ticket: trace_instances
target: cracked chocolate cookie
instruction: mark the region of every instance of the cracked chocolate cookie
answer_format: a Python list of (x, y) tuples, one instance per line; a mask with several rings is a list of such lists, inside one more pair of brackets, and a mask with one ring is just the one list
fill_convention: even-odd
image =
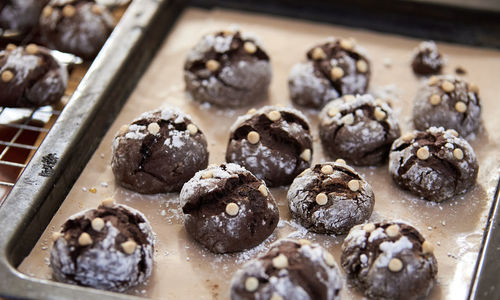
[(2, 0), (0, 3), (0, 29), (4, 29), (18, 31), (21, 33), (27, 33), (38, 24), (39, 17), (42, 9), (49, 0)]
[(273, 233), (279, 221), (279, 213), (277, 205), (273, 197), (264, 183), (256, 178), (252, 173), (235, 164), (223, 164), (219, 166), (212, 165), (205, 170), (200, 171), (184, 185), (180, 194), (180, 203), (184, 216), (184, 223), (186, 230), (194, 239), (214, 253), (224, 253), (240, 251), (257, 246)]
[(368, 87), (371, 73), (369, 61), (363, 50), (351, 39), (332, 39), (326, 43), (318, 45), (309, 50), (306, 55), (308, 60), (304, 63), (299, 63), (293, 66), (290, 73), (288, 81), (290, 97), (294, 103), (300, 106), (315, 108), (322, 108), (326, 103), (343, 95), (350, 94), (361, 94), (365, 93)]
[(94, 1), (88, 0), (52, 0), (42, 11), (40, 19), (40, 38), (43, 44), (60, 51), (72, 53), (83, 58), (90, 59), (96, 56), (112, 31), (114, 26), (114, 20), (108, 9), (104, 6), (98, 4)]
[(0, 106), (13, 107), (37, 107), (56, 103), (60, 100), (66, 90), (68, 74), (66, 68), (60, 65), (50, 53), (48, 49), (34, 44), (30, 44), (25, 47), (9, 44), (6, 49), (0, 51)]
[(481, 109), (478, 86), (474, 84), (469, 84), (462, 79), (451, 75), (444, 76), (431, 76), (426, 82), (422, 84), (416, 96), (413, 106), (413, 120), (415, 128), (419, 130), (425, 130), (431, 126), (442, 127), (449, 129), (454, 129), (459, 132), (462, 136), (466, 136), (477, 130), (480, 124), (480, 119)]
[(209, 154), (207, 150), (207, 144), (204, 134), (191, 120), (190, 116), (172, 107), (167, 107), (144, 113), (129, 125), (122, 126), (113, 141), (111, 166), (117, 183), (126, 188), (145, 194), (174, 192), (181, 191), (182, 185), (186, 182), (198, 171), (207, 167)]
[(271, 79), (271, 66), (268, 57), (257, 37), (238, 31), (222, 31), (211, 34), (205, 35), (188, 54), (184, 67), (184, 78), (187, 90), (195, 101), (206, 102), (222, 107), (239, 107), (249, 105), (265, 99)]
[(312, 157), (312, 138), (309, 130), (310, 126), (305, 116), (296, 109), (270, 106), (265, 106), (258, 110), (252, 109), (246, 115), (239, 117), (230, 129), (230, 137), (226, 152), (226, 161), (239, 164), (253, 173), (256, 177), (265, 181), (268, 186), (273, 187), (290, 184), (297, 175), (310, 166)]
[(403, 223), (385, 222), (376, 224), (370, 223), (357, 226), (351, 229), (342, 246), (341, 264), (348, 277), (348, 281), (359, 289), (370, 299), (392, 300), (403, 299), (413, 300), (422, 299), (427, 296), (434, 285), (438, 268), (436, 259), (433, 253), (433, 245), (428, 241), (413, 227)]
[(232, 280), (230, 296), (232, 300), (254, 299), (289, 300), (339, 300), (342, 286), (342, 280), (334, 257), (326, 250), (317, 244), (313, 244), (306, 240), (295, 241), (291, 240), (280, 240), (272, 245), (268, 252), (262, 256), (247, 263), (239, 270), (235, 274)]
[(326, 154), (333, 158), (342, 158), (356, 165), (372, 165), (379, 164), (385, 161), (388, 155), (392, 142), (400, 136), (400, 130), (398, 122), (394, 115), (393, 111), (387, 103), (379, 99), (375, 99), (369, 94), (355, 96), (351, 95), (346, 95), (327, 104), (320, 113), (320, 123), (319, 128), (321, 143)]
[(112, 199), (107, 199), (96, 209), (90, 209), (71, 216), (62, 226), (62, 231), (53, 233), (54, 242), (50, 255), (50, 262), (53, 272), (53, 277), (58, 281), (101, 289), (122, 292), (133, 286), (144, 282), (151, 274), (153, 266), (153, 256), (155, 240), (150, 224), (142, 213), (125, 205), (114, 204)]
[(343, 234), (348, 232), (353, 226), (364, 222), (370, 217), (373, 210), (375, 199), (371, 186), (363, 177), (352, 168), (340, 161), (336, 162), (317, 164), (312, 168), (305, 171), (295, 179), (288, 190), (287, 199), (292, 217), (310, 231), (318, 233), (333, 234)]
[(406, 134), (394, 142), (391, 149), (389, 161), (389, 171), (396, 183), (401, 187), (429, 201), (440, 202), (459, 194), (464, 193), (475, 184), (478, 171), (478, 164), (474, 151), (468, 142), (460, 137), (455, 130), (445, 130), (441, 128), (432, 127), (422, 132), (416, 131)]
[(418, 75), (424, 75), (422, 76), (437, 74), (441, 73), (441, 70), (444, 64), (444, 60), (436, 45), (433, 41), (424, 41), (415, 49), (415, 53), (411, 65), (414, 73)]

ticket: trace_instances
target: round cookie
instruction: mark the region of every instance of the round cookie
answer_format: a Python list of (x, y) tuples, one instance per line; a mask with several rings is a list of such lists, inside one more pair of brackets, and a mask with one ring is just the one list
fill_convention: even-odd
[(358, 173), (352, 168), (340, 162), (338, 163), (327, 163), (317, 164), (312, 168), (305, 171), (295, 179), (288, 190), (287, 199), (292, 217), (310, 231), (318, 233), (333, 234), (345, 234), (355, 225), (365, 222), (371, 215), (374, 206), (375, 198), (370, 184)]
[(144, 282), (151, 274), (153, 266), (153, 258), (155, 239), (151, 226), (143, 214), (136, 210), (127, 206), (114, 204), (112, 199), (107, 199), (96, 209), (90, 209), (73, 215), (63, 224), (61, 232), (54, 233), (54, 242), (50, 255), (50, 262), (53, 272), (53, 277), (58, 281), (101, 289), (122, 292), (133, 286)]
[(293, 102), (300, 106), (315, 108), (322, 108), (326, 103), (343, 95), (350, 94), (361, 94), (365, 93), (368, 87), (371, 74), (370, 62), (362, 48), (355, 44), (352, 39), (335, 39), (333, 38), (326, 43), (317, 45), (307, 52), (307, 61), (303, 63), (299, 63), (293, 66), (289, 76), (288, 83), (290, 96)]
[(184, 67), (184, 78), (186, 85), (186, 89), (195, 101), (206, 102), (222, 107), (239, 107), (258, 102), (266, 98), (271, 78), (271, 66), (267, 55), (257, 37), (238, 31), (223, 31), (203, 36), (202, 38), (188, 54)]
[(319, 133), (323, 148), (326, 154), (333, 158), (342, 158), (356, 165), (375, 165), (384, 162), (388, 155), (392, 142), (400, 136), (400, 130), (398, 122), (391, 107), (385, 102), (379, 99), (375, 100), (370, 94), (356, 96), (348, 95), (327, 104), (320, 113)]
[(342, 280), (333, 256), (318, 244), (313, 244), (306, 240), (295, 241), (291, 240), (280, 240), (272, 245), (268, 252), (262, 256), (247, 263), (233, 275), (230, 295), (232, 300), (256, 299), (275, 300), (281, 299), (296, 300), (339, 300), (342, 286)]
[(467, 141), (459, 137), (456, 131), (432, 127), (422, 132), (416, 131), (406, 134), (394, 142), (391, 149), (389, 161), (389, 171), (394, 181), (401, 187), (429, 201), (440, 202), (459, 194), (464, 193), (475, 184), (478, 171), (478, 164), (474, 151)]
[(441, 126), (448, 129), (454, 129), (464, 136), (476, 131), (480, 124), (481, 104), (480, 106), (479, 90), (476, 84), (469, 84), (459, 77), (449, 75), (443, 76), (431, 76), (426, 82), (422, 84), (415, 98), (413, 106), (413, 120), (415, 128), (419, 130), (424, 130), (432, 126), (438, 127)]
[(112, 31), (114, 26), (114, 21), (112, 15), (106, 7), (89, 0), (52, 0), (42, 11), (40, 19), (40, 38), (42, 42), (49, 47), (65, 52), (72, 53), (83, 58), (90, 59), (96, 56)]
[(273, 197), (265, 185), (247, 170), (235, 164), (223, 164), (219, 166), (213, 166), (199, 172), (183, 186), (180, 195), (180, 202), (184, 215), (184, 223), (186, 230), (194, 239), (214, 253), (224, 253), (240, 251), (257, 246), (273, 233), (279, 221), (279, 213), (277, 205)]
[(207, 144), (204, 134), (191, 120), (189, 116), (171, 106), (144, 113), (130, 124), (122, 126), (113, 141), (111, 166), (117, 183), (126, 188), (145, 194), (174, 192), (181, 191), (182, 185), (186, 182), (198, 171), (207, 167), (209, 154), (207, 150)]
[(2, 0), (0, 3), (0, 28), (5, 29), (18, 31), (21, 33), (27, 33), (38, 24), (39, 17), (42, 9), (49, 0)]
[(0, 51), (0, 106), (11, 107), (38, 107), (56, 103), (60, 100), (66, 90), (68, 75), (66, 68), (60, 65), (50, 53), (48, 49), (34, 44), (30, 44), (25, 47), (17, 47), (10, 43), (5, 50)]
[(437, 74), (441, 73), (441, 70), (444, 64), (444, 60), (436, 45), (434, 41), (425, 41), (421, 43), (415, 50), (414, 56), (411, 65), (414, 73), (418, 75), (424, 75), (422, 76)]
[(434, 284), (437, 272), (437, 262), (433, 252), (433, 247), (431, 243), (423, 238), (421, 234), (413, 227), (403, 223), (385, 222), (381, 223), (358, 225), (351, 229), (342, 246), (341, 264), (348, 277), (348, 282), (360, 289), (368, 299), (380, 299), (389, 300), (404, 299), (411, 300), (422, 299), (428, 295)]
[(226, 161), (239, 164), (253, 173), (256, 177), (265, 181), (268, 186), (273, 187), (290, 184), (297, 175), (310, 166), (312, 157), (312, 138), (309, 130), (310, 126), (305, 116), (295, 109), (282, 107), (266, 106), (256, 110), (252, 109), (246, 115), (239, 117), (230, 129), (230, 137), (226, 152)]

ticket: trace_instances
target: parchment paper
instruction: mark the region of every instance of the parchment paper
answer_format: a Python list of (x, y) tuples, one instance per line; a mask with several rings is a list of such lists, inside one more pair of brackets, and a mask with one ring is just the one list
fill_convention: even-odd
[[(290, 105), (287, 87), (287, 76), (293, 64), (304, 59), (306, 50), (330, 36), (353, 37), (367, 50), (372, 62), (372, 90), (379, 90), (383, 87), (392, 94), (397, 93), (399, 100), (393, 98), (393, 106), (398, 114), (403, 133), (411, 129), (411, 102), (416, 92), (419, 79), (413, 75), (410, 66), (412, 51), (420, 41), (398, 36), (269, 16), (220, 10), (209, 11), (190, 8), (183, 14), (102, 142), (59, 210), (31, 253), (18, 268), (24, 273), (41, 278), (52, 278), (48, 260), (51, 243), (50, 236), (71, 215), (81, 210), (96, 207), (104, 198), (112, 196), (120, 203), (124, 203), (143, 211), (150, 221), (158, 237), (153, 274), (147, 285), (130, 289), (131, 294), (159, 299), (228, 299), (230, 278), (236, 269), (249, 259), (265, 251), (270, 243), (282, 237), (305, 238), (318, 242), (331, 251), (339, 264), (340, 246), (344, 237), (310, 234), (291, 220), (285, 198), (287, 187), (277, 188), (271, 190), (280, 205), (281, 222), (275, 233), (261, 245), (249, 251), (228, 255), (215, 255), (205, 250), (187, 236), (182, 224), (182, 215), (178, 205), (178, 193), (145, 196), (117, 187), (110, 167), (112, 137), (122, 124), (127, 124), (138, 115), (167, 103), (178, 106), (192, 117), (206, 135), (209, 143), (210, 163), (222, 163), (229, 135), (228, 128), (238, 116), (249, 109), (223, 110), (192, 102), (184, 93), (183, 62), (187, 52), (203, 34), (226, 28), (232, 24), (238, 24), (242, 30), (254, 32), (260, 36), (271, 58), (273, 75), (269, 101), (265, 103)], [(500, 133), (497, 99), (498, 80), (500, 76), (500, 52), (439, 43), (440, 50), (448, 58), (444, 73), (453, 73), (457, 65), (467, 69), (466, 79), (479, 85), (483, 111), (483, 127), (469, 139), (476, 152), (480, 165), (477, 185), (465, 195), (436, 205), (419, 199), (396, 187), (388, 173), (386, 165), (378, 167), (356, 167), (373, 186), (376, 200), (372, 221), (388, 219), (403, 220), (418, 228), (423, 235), (435, 245), (435, 252), (439, 265), (438, 282), (428, 299), (464, 299), (468, 291), (485, 224), (499, 174), (498, 141)], [(318, 138), (317, 119), (314, 111), (305, 111), (310, 118), (315, 142), (313, 163), (325, 161)], [(343, 299), (362, 299), (362, 295), (344, 284)]]

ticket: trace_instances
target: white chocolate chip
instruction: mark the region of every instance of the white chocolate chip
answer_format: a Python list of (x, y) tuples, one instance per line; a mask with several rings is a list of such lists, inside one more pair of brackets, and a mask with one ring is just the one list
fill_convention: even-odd
[(265, 197), (269, 196), (268, 195), (268, 191), (265, 185), (263, 184), (261, 184), (258, 189), (261, 194)]
[(198, 127), (195, 125), (191, 123), (192, 124), (188, 124), (186, 128), (189, 131), (190, 135), (195, 135), (198, 131)]
[(401, 260), (397, 258), (392, 258), (394, 259), (391, 259), (388, 265), (388, 269), (392, 272), (398, 272), (402, 270), (403, 268), (403, 264)]
[(267, 116), (270, 120), (274, 122), (279, 120), (281, 117), (281, 115), (279, 111), (274, 110), (270, 112), (267, 115)]
[(247, 136), (247, 140), (252, 144), (257, 144), (259, 142), (260, 138), (260, 136), (258, 132), (254, 131), (250, 131)]
[(63, 236), (61, 232), (54, 232), (51, 237), (53, 241), (55, 241), (61, 237)]
[(155, 135), (160, 132), (160, 127), (158, 123), (154, 122), (155, 123), (150, 123), (147, 127), (148, 132), (153, 135)]
[(438, 84), (439, 78), (436, 76), (431, 76), (428, 81), (428, 85), (431, 86), (435, 85), (437, 82)]
[(123, 125), (122, 125), (119, 130), (119, 134), (122, 135), (126, 134), (129, 130), (129, 125), (125, 125), (127, 124)]
[(300, 173), (297, 177), (301, 177), (311, 169), (308, 168), (306, 169)]
[(99, 15), (103, 14), (102, 13), (102, 9), (101, 6), (100, 6), (96, 4), (97, 5), (93, 5), (91, 10), (94, 14)]
[(252, 114), (256, 113), (257, 110), (254, 108), (252, 108), (248, 110), (247, 113), (248, 114)]
[(309, 149), (305, 149), (301, 154), (300, 156), (302, 160), (307, 161), (305, 162), (309, 162), (311, 159), (311, 150)]
[(401, 139), (405, 142), (409, 142), (411, 141), (416, 137), (414, 133), (408, 133), (401, 137)]
[(103, 200), (102, 199), (101, 205), (105, 207), (110, 207), (114, 206), (115, 202), (113, 198), (107, 198)]
[(376, 107), (374, 111), (374, 115), (376, 120), (379, 121), (381, 121), (385, 119), (386, 117), (386, 113), (381, 109), (382, 108)]
[(63, 16), (67, 17), (71, 17), (75, 15), (76, 11), (76, 8), (72, 5), (65, 5), (62, 11)]
[(369, 233), (373, 232), (376, 228), (376, 226), (372, 223), (368, 223), (366, 224), (361, 228), (368, 233)]
[(52, 14), (53, 10), (54, 9), (50, 6), (45, 6), (43, 10), (42, 9), (42, 13), (43, 17), (47, 18), (48, 17)]
[(228, 204), (227, 203), (225, 210), (226, 213), (231, 216), (235, 216), (237, 215), (239, 211), (239, 207), (236, 203), (232, 202)]
[(91, 225), (92, 229), (99, 232), (104, 228), (105, 224), (104, 220), (101, 218), (96, 218), (91, 221)]
[(338, 158), (335, 162), (339, 164), (346, 164), (346, 161), (344, 159), (340, 158)]
[(245, 281), (245, 287), (246, 291), (251, 292), (253, 292), (257, 290), (259, 285), (259, 282), (257, 278), (252, 276), (253, 277), (248, 277)]
[(255, 44), (251, 42), (248, 41), (244, 43), (243, 47), (245, 51), (246, 52), (250, 54), (254, 54), (257, 50), (257, 48)]
[(441, 99), (440, 95), (436, 94), (434, 94), (429, 97), (429, 101), (431, 105), (437, 105), (441, 103)]
[(208, 179), (213, 177), (213, 172), (209, 170), (210, 171), (204, 171), (206, 172), (202, 173), (201, 178), (204, 179)]
[(9, 51), (12, 51), (16, 49), (18, 47), (14, 44), (11, 43), (7, 44), (7, 45), (5, 49)]
[(356, 66), (357, 70), (362, 73), (366, 73), (368, 70), (368, 66), (367, 62), (363, 60), (359, 60), (358, 62), (357, 60)]
[(389, 226), (385, 229), (385, 230), (388, 236), (394, 238), (400, 235), (400, 229), (398, 225), (397, 224), (393, 224)]
[(460, 112), (458, 113), (463, 113), (467, 111), (467, 106), (464, 102), (460, 101), (458, 101), (457, 103), (456, 101), (455, 107), (456, 111)]
[(303, 246), (308, 245), (312, 245), (312, 244), (309, 240), (305, 239), (300, 239), (299, 238), (298, 243)]
[(341, 118), (341, 122), (347, 125), (352, 125), (354, 122), (354, 117), (352, 113), (346, 115)]
[(474, 84), (475, 83), (471, 83), (468, 85), (469, 91), (473, 91), (472, 92), (477, 94), (479, 93), (479, 89), (478, 85)]
[(318, 47), (317, 47), (313, 49), (311, 56), (314, 60), (318, 60), (325, 59), (326, 57), (326, 55), (322, 48)]
[(27, 53), (32, 54), (37, 54), (39, 50), (37, 45), (33, 44), (28, 44), (25, 49)]
[(461, 160), (464, 158), (464, 154), (462, 150), (458, 148), (457, 148), (453, 150), (453, 155), (456, 159)]
[(6, 70), (1, 73), (1, 80), (6, 83), (11, 81), (14, 77), (14, 76), (13, 72), (9, 70)]
[(379, 106), (381, 106), (385, 103), (382, 99), (378, 98), (376, 99), (375, 100), (375, 104)]
[(342, 49), (349, 51), (353, 49), (354, 48), (354, 44), (352, 40), (348, 39), (343, 39), (340, 41), (340, 45)]
[(427, 146), (426, 146), (418, 149), (416, 154), (419, 159), (423, 160), (427, 160), (429, 158), (430, 154), (428, 149)]
[(360, 188), (360, 184), (358, 180), (351, 180), (348, 182), (348, 186), (351, 191), (355, 192), (359, 190)]
[(93, 241), (92, 240), (89, 234), (85, 232), (84, 232), (79, 236), (78, 240), (78, 244), (81, 246), (86, 246), (91, 245)]
[(338, 107), (333, 107), (328, 110), (328, 115), (329, 117), (333, 117), (339, 113), (340, 112)]
[(132, 240), (129, 240), (121, 244), (121, 246), (123, 250), (126, 254), (130, 254), (134, 253), (135, 250), (137, 246), (137, 244), (136, 242)]
[(323, 165), (321, 169), (321, 173), (326, 174), (324, 175), (329, 175), (333, 173), (333, 167), (330, 165)]
[(459, 135), (457, 131), (453, 129), (447, 129), (446, 132), (456, 137), (460, 136)]
[(272, 297), (268, 300), (283, 300), (285, 299), (281, 296), (275, 293), (273, 293)]
[(315, 201), (318, 205), (322, 206), (326, 204), (327, 204), (328, 200), (328, 196), (324, 193), (320, 193), (316, 195)]
[(323, 254), (323, 258), (327, 265), (331, 267), (334, 267), (335, 265), (335, 260), (333, 256), (330, 252), (326, 251), (324, 251)]
[(455, 87), (453, 83), (450, 82), (445, 80), (441, 85), (441, 87), (444, 91), (448, 93), (454, 91)]
[(208, 60), (205, 64), (206, 68), (212, 72), (213, 72), (217, 71), (220, 67), (220, 63), (218, 61), (214, 60), (210, 59), (212, 60)]
[(283, 254), (279, 254), (279, 255), (273, 258), (272, 260), (272, 264), (275, 268), (280, 269), (287, 268), (288, 266), (288, 261), (287, 257)]
[(434, 248), (432, 244), (426, 240), (425, 240), (422, 245), (422, 250), (423, 254), (430, 254), (434, 252)]
[(349, 94), (348, 95), (344, 95), (343, 98), (344, 101), (347, 102), (353, 101), (357, 98), (353, 95)]
[(342, 68), (338, 67), (334, 67), (333, 69), (332, 67), (330, 74), (332, 79), (335, 80), (342, 78), (344, 76), (344, 72)]

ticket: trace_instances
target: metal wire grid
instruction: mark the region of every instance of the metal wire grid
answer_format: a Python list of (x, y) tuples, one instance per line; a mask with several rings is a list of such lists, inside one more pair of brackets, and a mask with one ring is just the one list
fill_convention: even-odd
[[(7, 154), (11, 151), (27, 150), (32, 151), (32, 153), (38, 149), (38, 145), (29, 144), (25, 144), (18, 141), (19, 137), (25, 132), (30, 131), (38, 134), (47, 133), (50, 128), (29, 125), (36, 120), (42, 121), (42, 124), (48, 121), (53, 116), (58, 116), (60, 111), (45, 107), (33, 109), (15, 109), (0, 107), (0, 127), (7, 128), (16, 131), (12, 137), (0, 136), (0, 147), (4, 147), (0, 154), (0, 172), (7, 167), (11, 167), (18, 169), (16, 177), (11, 180), (0, 180), (0, 186), (13, 187), (17, 179), (17, 177), (29, 162), (30, 156), (26, 157), (26, 160), (22, 163), (12, 161), (8, 160)], [(12, 119), (13, 114), (16, 118), (20, 118), (22, 121), (18, 123), (10, 122), (7, 120)]]

